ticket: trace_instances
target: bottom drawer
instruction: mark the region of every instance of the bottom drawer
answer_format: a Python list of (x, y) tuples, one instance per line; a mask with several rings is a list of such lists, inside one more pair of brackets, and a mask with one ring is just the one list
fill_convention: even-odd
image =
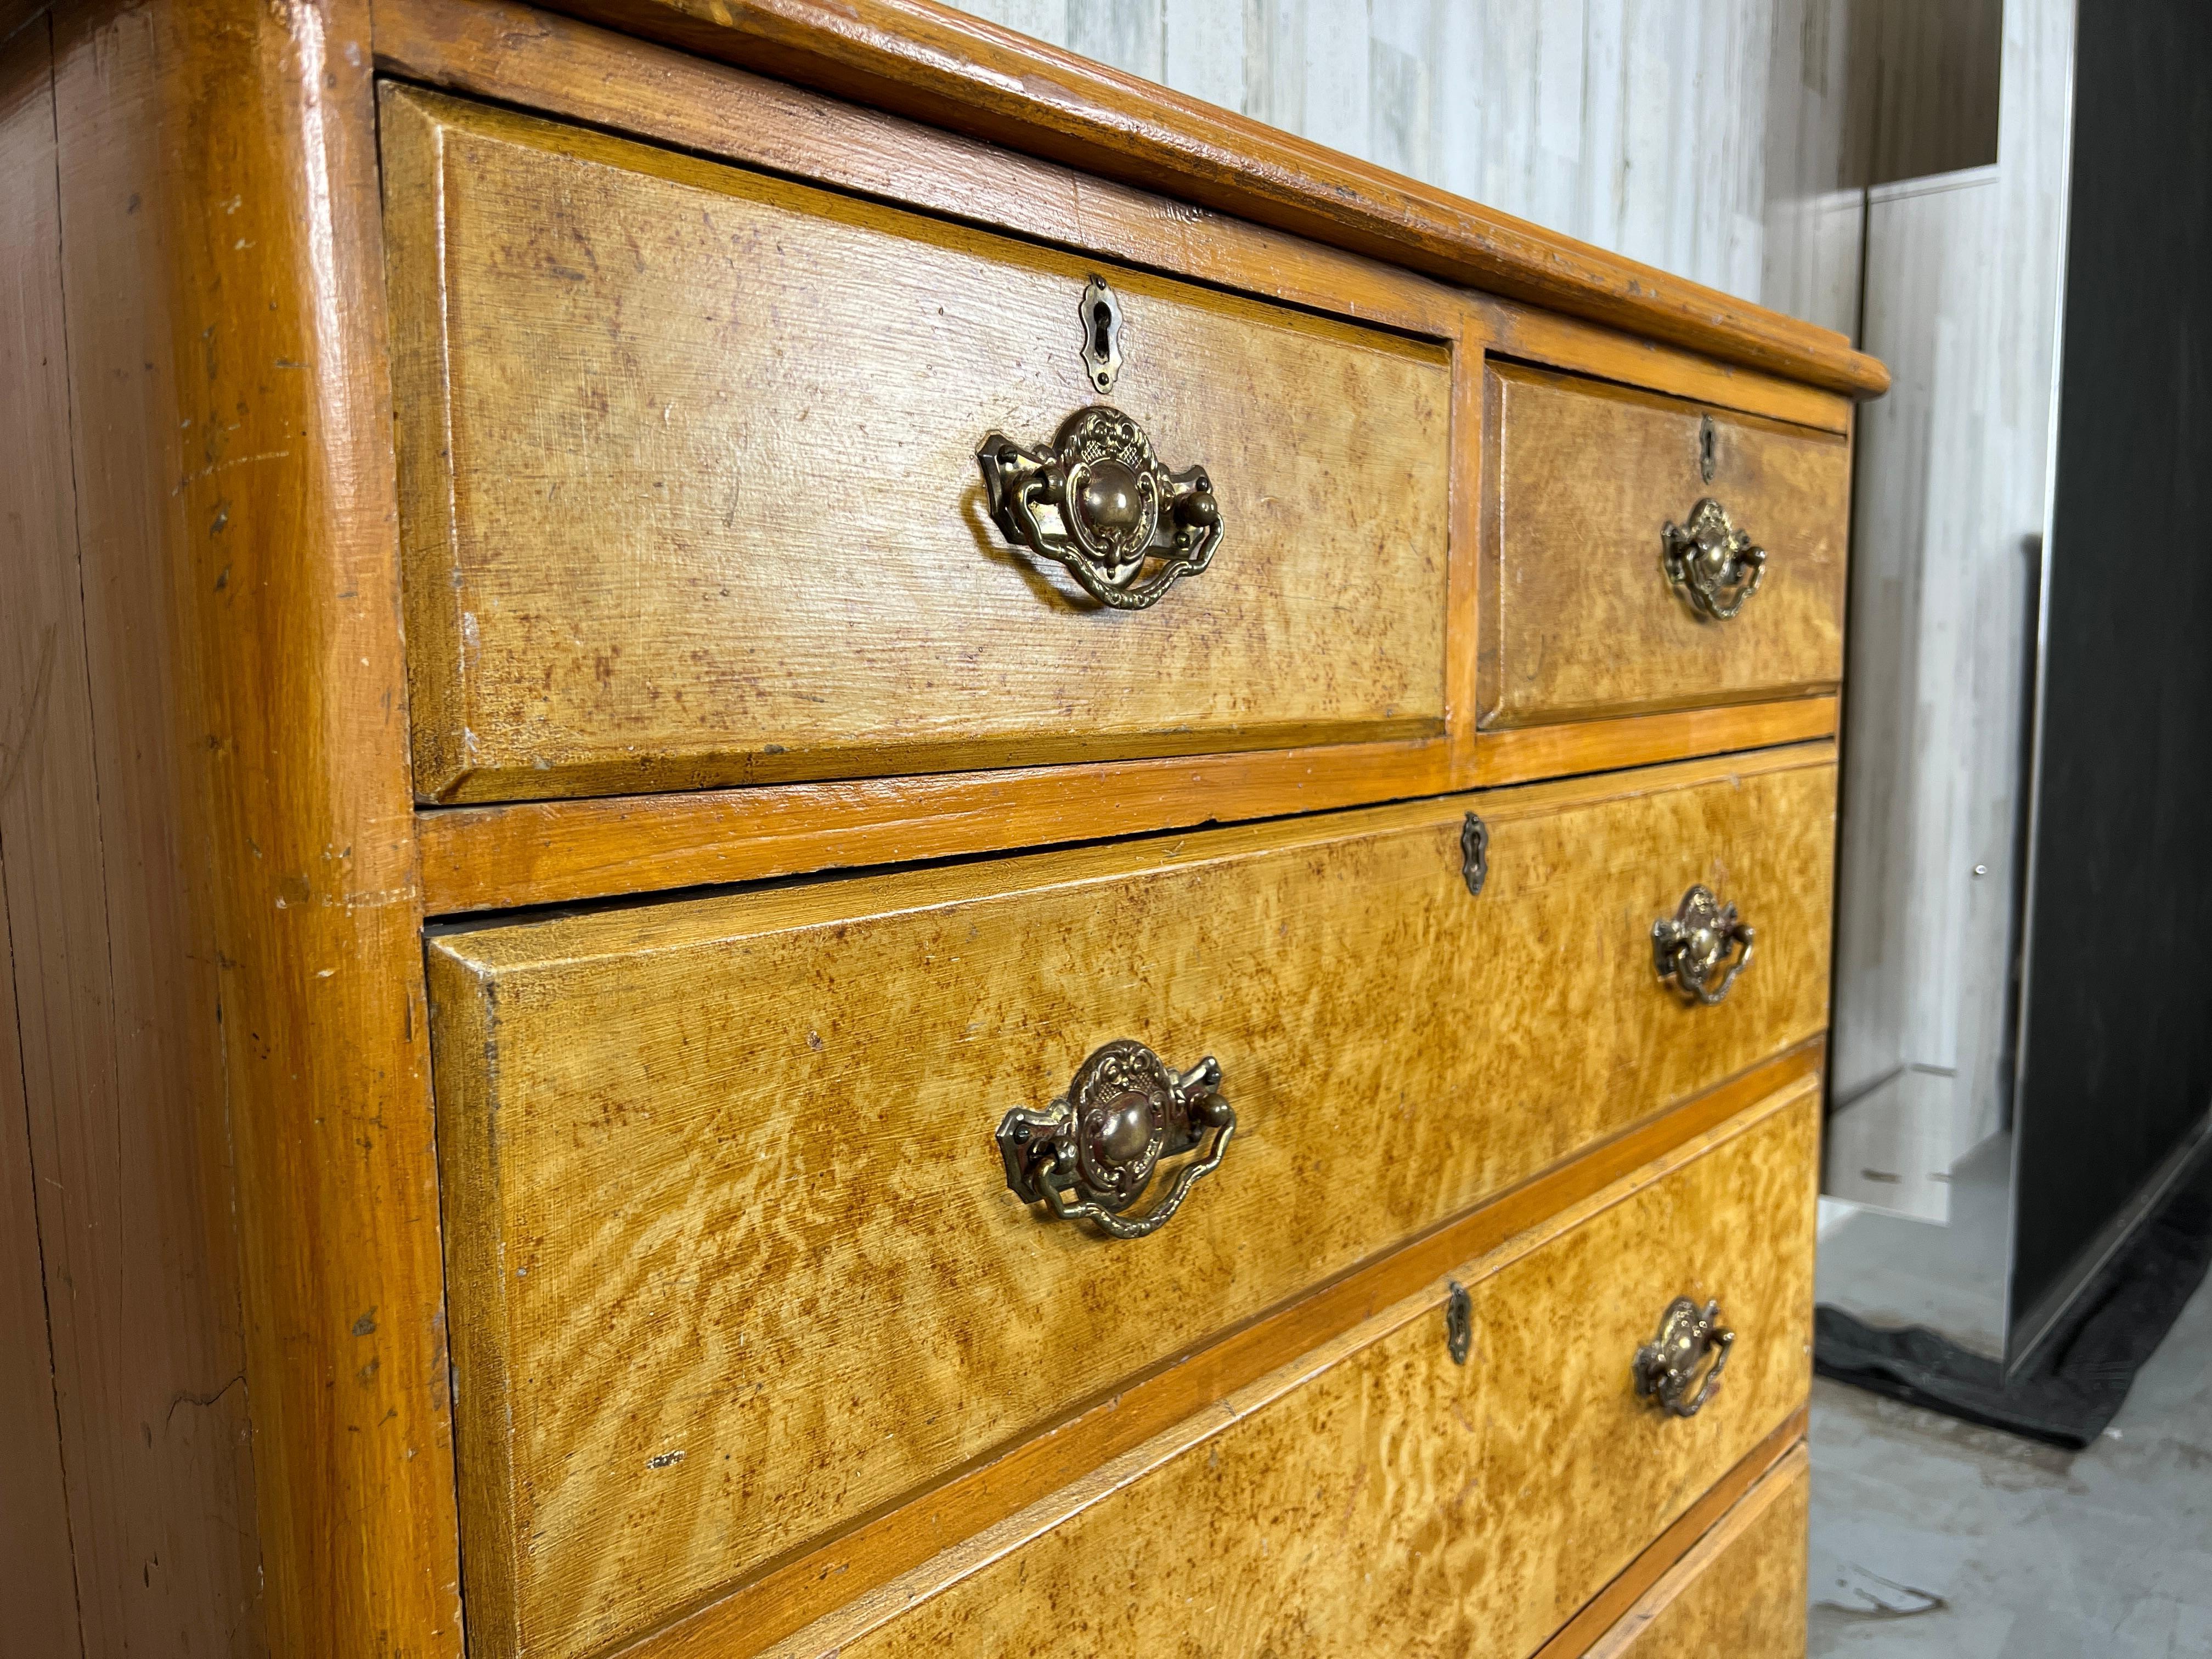
[[(1360, 1652), (1525, 1659), (1802, 1403), (1808, 1391), (1818, 1113), (1816, 1083), (1787, 1090), (1462, 1270), (1469, 1340), (1462, 1364), (1449, 1352), (1451, 1285), (1444, 1280), (1073, 1486), (820, 1621), (774, 1652), (875, 1659), (948, 1652), (1057, 1659), (1128, 1655), (1313, 1656)], [(1631, 1363), (1676, 1297), (1717, 1300), (1735, 1338), (1721, 1385), (1693, 1416), (1670, 1416), (1637, 1395)]]
[(1739, 1501), (1586, 1655), (1586, 1659), (1705, 1659), (1705, 1656), (1742, 1656), (1748, 1659), (1801, 1659), (1806, 1650), (1809, 1459), (1802, 1443)]

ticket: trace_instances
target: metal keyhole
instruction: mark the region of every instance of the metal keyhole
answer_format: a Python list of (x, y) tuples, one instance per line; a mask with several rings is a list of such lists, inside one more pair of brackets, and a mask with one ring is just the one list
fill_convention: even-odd
[(1709, 484), (1713, 481), (1716, 471), (1716, 428), (1711, 417), (1708, 415), (1701, 418), (1700, 440), (1700, 471), (1702, 482)]
[(1117, 297), (1103, 278), (1093, 276), (1086, 284), (1082, 297), (1080, 314), (1084, 324), (1082, 355), (1087, 375), (1095, 390), (1103, 394), (1112, 390), (1122, 362), (1119, 344), (1121, 314)]

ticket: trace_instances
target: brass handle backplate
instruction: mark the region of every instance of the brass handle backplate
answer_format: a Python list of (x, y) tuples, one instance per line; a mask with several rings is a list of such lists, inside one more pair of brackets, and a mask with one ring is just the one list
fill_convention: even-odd
[(1721, 1002), (1751, 961), (1757, 930), (1741, 922), (1733, 902), (1723, 906), (1710, 890), (1699, 884), (1687, 890), (1674, 916), (1655, 921), (1651, 931), (1655, 970), (1662, 981), (1670, 981), (1685, 997), (1708, 1006)]
[(1667, 576), (1698, 612), (1716, 621), (1734, 617), (1761, 584), (1767, 553), (1752, 543), (1749, 535), (1734, 526), (1725, 507), (1717, 499), (1708, 497), (1698, 501), (1685, 527), (1668, 522), (1662, 526), (1662, 562)]
[(1102, 404), (1071, 414), (1048, 448), (1029, 448), (994, 431), (977, 450), (991, 517), (1009, 543), (1063, 564), (1091, 598), (1114, 610), (1139, 610), (1153, 605), (1177, 580), (1205, 571), (1217, 550), (1223, 533), (1219, 507), (1203, 466), (1173, 473), (1157, 459), (1148, 438), (1133, 418)]
[[(1089, 1220), (1113, 1237), (1136, 1239), (1156, 1231), (1173, 1215), (1196, 1182), (1218, 1167), (1236, 1128), (1235, 1113), (1218, 1092), (1221, 1067), (1211, 1056), (1188, 1072), (1177, 1073), (1143, 1043), (1122, 1039), (1102, 1046), (1079, 1066), (1067, 1093), (1042, 1111), (1018, 1108), (1008, 1112), (995, 1133), (1009, 1188), (1025, 1203), (1042, 1203), (1058, 1218)], [(1146, 1214), (1133, 1218), (1123, 1213), (1143, 1196), (1164, 1160), (1194, 1149), (1207, 1128), (1214, 1132), (1209, 1151), (1176, 1170), (1164, 1195)]]
[[(1665, 1311), (1656, 1337), (1638, 1350), (1632, 1365), (1638, 1396), (1652, 1401), (1673, 1417), (1694, 1417), (1717, 1389), (1735, 1334), (1723, 1326), (1718, 1302), (1708, 1302), (1702, 1310), (1692, 1298), (1678, 1297)], [(1698, 1368), (1709, 1352), (1714, 1357), (1699, 1378)]]

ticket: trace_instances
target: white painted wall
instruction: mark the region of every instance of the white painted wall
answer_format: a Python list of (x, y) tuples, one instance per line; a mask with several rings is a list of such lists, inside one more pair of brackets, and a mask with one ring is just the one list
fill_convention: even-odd
[(1759, 298), (1764, 271), (1767, 106), (1777, 0), (963, 0), (965, 9), (1495, 207), (1747, 298)]

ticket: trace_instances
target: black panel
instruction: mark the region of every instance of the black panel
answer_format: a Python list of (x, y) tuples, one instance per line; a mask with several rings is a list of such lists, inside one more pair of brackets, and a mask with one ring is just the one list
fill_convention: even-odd
[(2079, 25), (2055, 503), (2051, 538), (2044, 712), (2017, 1145), (2016, 1244), (2011, 1297), (2014, 1325), (2048, 1305), (2212, 1102), (2212, 4), (2193, 0), (2084, 0)]

